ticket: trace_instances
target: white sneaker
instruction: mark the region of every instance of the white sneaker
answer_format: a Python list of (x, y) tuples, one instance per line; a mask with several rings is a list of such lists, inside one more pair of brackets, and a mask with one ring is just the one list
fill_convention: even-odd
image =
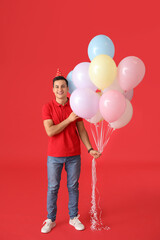
[(42, 228), (41, 229), (42, 234), (43, 233), (47, 233), (51, 231), (53, 227), (54, 228), (56, 226), (56, 222), (54, 221), (53, 223), (51, 219), (47, 219), (42, 223), (44, 224)]
[(74, 217), (74, 218), (69, 220), (69, 224), (75, 227), (76, 230), (84, 230), (85, 228), (83, 224), (81, 223), (79, 219), (78, 219), (80, 215), (76, 216), (78, 217)]

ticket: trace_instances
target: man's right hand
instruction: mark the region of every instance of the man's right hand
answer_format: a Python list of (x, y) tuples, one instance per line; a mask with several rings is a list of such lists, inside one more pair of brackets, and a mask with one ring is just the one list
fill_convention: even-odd
[(69, 116), (68, 118), (69, 122), (73, 122), (79, 118), (79, 116), (77, 116), (73, 111)]

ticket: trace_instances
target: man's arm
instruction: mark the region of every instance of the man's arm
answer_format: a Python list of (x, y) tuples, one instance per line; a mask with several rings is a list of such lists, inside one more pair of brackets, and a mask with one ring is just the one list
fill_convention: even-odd
[[(83, 121), (80, 121), (76, 123), (80, 138), (86, 147), (88, 151), (91, 147), (92, 148), (89, 138), (88, 134), (84, 126), (84, 125)], [(91, 150), (90, 153), (92, 156), (93, 157), (96, 159), (96, 158), (100, 157), (101, 154), (97, 151), (95, 150)]]
[(54, 124), (52, 120), (53, 119), (48, 119), (43, 121), (44, 126), (47, 134), (50, 138), (51, 137), (61, 132), (72, 122), (79, 118), (76, 114), (72, 112), (67, 119), (66, 119), (60, 123), (55, 125)]

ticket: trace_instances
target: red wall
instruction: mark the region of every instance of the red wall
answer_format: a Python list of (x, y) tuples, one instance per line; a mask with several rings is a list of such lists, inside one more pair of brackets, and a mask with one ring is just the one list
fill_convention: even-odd
[[(1, 46), (1, 95), (0, 93), (1, 103), (1, 164), (9, 165), (12, 164), (36, 164), (43, 160), (46, 156), (47, 138), (43, 128), (41, 117), (41, 110), (43, 103), (50, 101), (52, 98), (52, 78), (55, 74), (57, 67), (59, 67), (65, 76), (80, 62), (89, 61), (87, 53), (87, 48), (90, 41), (95, 35), (104, 34), (111, 38), (115, 46), (115, 55), (114, 59), (117, 65), (126, 56), (134, 55), (140, 58), (145, 63), (146, 69), (146, 74), (139, 86), (134, 89), (134, 96), (132, 102), (134, 111), (133, 118), (129, 125), (117, 131), (113, 134), (106, 150), (103, 156), (108, 158), (108, 161), (118, 161), (158, 162), (160, 153), (158, 141), (160, 107), (158, 107), (159, 97), (159, 90), (160, 84), (158, 71), (159, 67), (159, 57), (158, 53), (160, 36), (159, 31), (159, 11), (155, 1), (152, 1), (152, 6), (149, 2), (137, 1), (132, 2), (126, 1), (110, 1), (100, 0), (76, 1), (72, 0), (68, 1), (55, 1), (51, 0), (43, 1), (3, 1), (1, 3), (1, 25), (2, 29)], [(84, 151), (83, 156), (88, 159), (87, 151)], [(89, 129), (88, 122), (85, 127)]]
[[(82, 221), (86, 226), (86, 230), (83, 234), (83, 238), (125, 240), (159, 240), (159, 220), (160, 212), (159, 203), (160, 199), (159, 190), (160, 186), (159, 169), (160, 154), (159, 139), (160, 126), (159, 121), (160, 112), (159, 103), (160, 90), (159, 63), (160, 37), (158, 0), (146, 1), (135, 0), (131, 1), (83, 0), (79, 1), (75, 0), (0, 0), (0, 23), (1, 29), (0, 46), (1, 50), (0, 57), (0, 101), (1, 105), (0, 130), (0, 166), (1, 198), (0, 211), (1, 215), (0, 226), (2, 230), (0, 234), (0, 239), (45, 239), (40, 232), (40, 228), (47, 215), (46, 208), (47, 177), (46, 164), (48, 139), (43, 126), (41, 115), (42, 105), (47, 102), (52, 100), (52, 80), (59, 66), (65, 77), (80, 62), (89, 61), (87, 50), (90, 41), (95, 35), (104, 34), (111, 38), (115, 46), (115, 55), (114, 59), (117, 65), (124, 57), (132, 55), (139, 57), (144, 63), (146, 67), (146, 74), (142, 82), (135, 88), (132, 102), (134, 111), (132, 120), (127, 126), (114, 132), (101, 158), (97, 160), (98, 187), (101, 195), (101, 206), (103, 211), (102, 220), (111, 227), (111, 231), (105, 232), (91, 233), (89, 215), (91, 196), (91, 158), (82, 144), (82, 168), (80, 182), (80, 210)], [(60, 239), (82, 239), (82, 235), (70, 228), (68, 224), (66, 174), (64, 170), (60, 192), (57, 225), (54, 231), (45, 237)], [(89, 123), (85, 122), (86, 126), (93, 144)]]

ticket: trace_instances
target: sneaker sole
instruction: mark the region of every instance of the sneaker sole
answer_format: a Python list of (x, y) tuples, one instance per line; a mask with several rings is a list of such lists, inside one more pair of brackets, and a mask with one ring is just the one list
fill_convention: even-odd
[(81, 231), (85, 230), (85, 226), (83, 229), (78, 229), (73, 225), (69, 222), (70, 225), (73, 226), (76, 230)]
[(51, 230), (56, 226), (56, 222), (53, 227), (52, 227), (50, 231), (46, 232), (43, 232), (41, 229), (41, 233), (47, 233), (51, 232)]

